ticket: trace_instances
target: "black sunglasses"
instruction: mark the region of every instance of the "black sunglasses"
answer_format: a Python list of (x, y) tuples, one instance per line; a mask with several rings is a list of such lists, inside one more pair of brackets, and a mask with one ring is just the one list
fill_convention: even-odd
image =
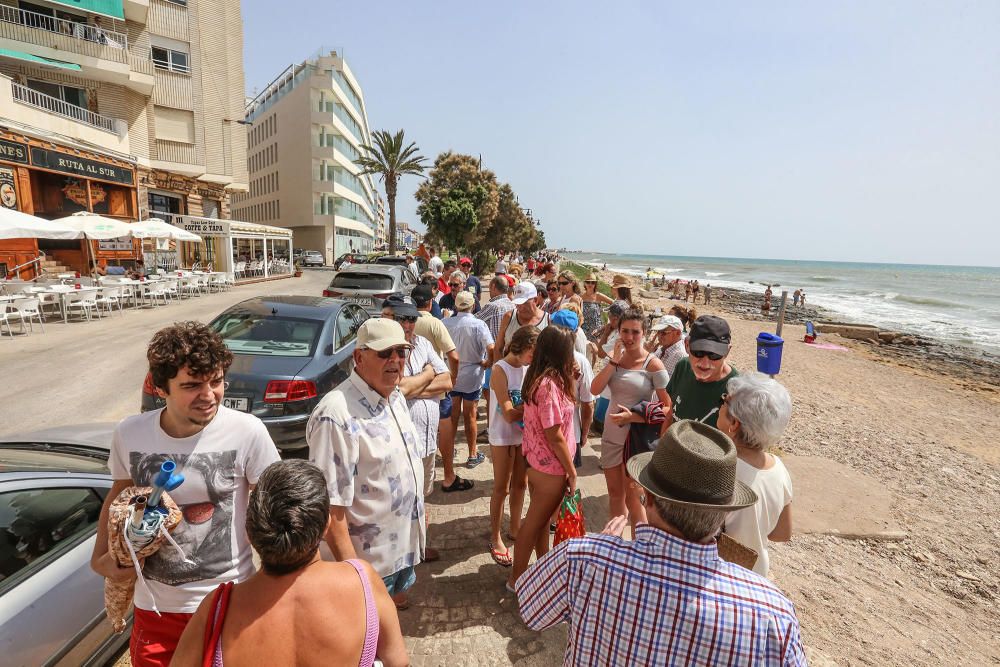
[(707, 356), (710, 360), (715, 361), (722, 359), (725, 355), (704, 351), (691, 351), (691, 355), (697, 358), (702, 358)]
[(377, 351), (377, 356), (381, 359), (386, 360), (391, 358), (394, 352), (398, 358), (405, 359), (409, 352), (409, 348), (398, 346), (396, 347), (388, 348), (384, 350)]
[(416, 322), (418, 318), (414, 316), (394, 316), (394, 320), (397, 322), (412, 323)]
[(561, 286), (566, 286), (571, 284), (570, 282), (566, 281), (559, 281), (558, 285), (559, 284)]
[(461, 288), (462, 284), (460, 283), (449, 283), (449, 287), (456, 289), (457, 289)]
[(551, 292), (555, 292), (559, 290), (558, 289), (556, 286), (551, 286), (547, 288), (547, 291)]

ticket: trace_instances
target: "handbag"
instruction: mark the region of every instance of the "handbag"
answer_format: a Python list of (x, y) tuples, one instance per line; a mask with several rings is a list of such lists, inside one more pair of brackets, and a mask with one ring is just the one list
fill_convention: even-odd
[(564, 497), (558, 510), (553, 547), (568, 539), (584, 536), (586, 532), (581, 500), (581, 493), (578, 488), (572, 495), (567, 493)]
[(212, 605), (212, 615), (206, 623), (203, 644), (202, 667), (212, 667), (217, 646), (221, 639), (221, 634), (234, 582), (225, 582), (215, 589)]
[(665, 416), (662, 402), (656, 401), (644, 401), (630, 408), (633, 412), (643, 417), (643, 423), (631, 423), (623, 451), (623, 463), (627, 463), (630, 458), (637, 454), (654, 451), (659, 441), (661, 428), (665, 420)]

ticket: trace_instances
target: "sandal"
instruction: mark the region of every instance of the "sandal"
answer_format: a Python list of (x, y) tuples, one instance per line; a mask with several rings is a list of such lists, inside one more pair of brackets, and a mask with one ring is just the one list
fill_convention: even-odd
[(509, 548), (505, 549), (505, 551), (501, 552), (494, 548), (494, 546), (491, 542), (489, 545), (492, 559), (497, 564), (504, 567), (512, 567), (512, 561)]
[(474, 468), (485, 461), (485, 454), (482, 452), (478, 452), (476, 456), (467, 458), (466, 467), (470, 469)]
[(474, 484), (471, 480), (462, 479), (457, 474), (452, 484), (448, 486), (442, 485), (442, 491), (447, 492), (467, 491), (473, 488)]

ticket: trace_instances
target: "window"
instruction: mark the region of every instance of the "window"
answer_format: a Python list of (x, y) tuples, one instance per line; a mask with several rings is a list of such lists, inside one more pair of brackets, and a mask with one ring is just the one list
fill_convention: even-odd
[(195, 144), (194, 116), (192, 111), (154, 106), (155, 130), (155, 135), (157, 139), (190, 144)]
[(37, 80), (27, 79), (27, 86), (28, 88), (65, 102), (73, 106), (83, 109), (87, 109), (87, 93), (85, 89), (75, 87), (56, 83)]
[(151, 57), (156, 68), (166, 70), (183, 73), (189, 73), (190, 69), (188, 60), (190, 56), (185, 52), (158, 46), (151, 46)]
[(4, 545), (0, 550), (0, 593), (8, 590), (47, 565), (74, 546), (88, 538), (95, 532), (103, 499), (93, 488), (45, 488), (0, 492), (0, 541)]
[(355, 340), (357, 331), (360, 325), (351, 307), (344, 307), (338, 314), (336, 322), (336, 328), (335, 332), (336, 336), (334, 345), (335, 349), (339, 349), (351, 342)]
[(187, 6), (188, 2), (188, 0), (166, 0), (166, 1), (176, 5)]

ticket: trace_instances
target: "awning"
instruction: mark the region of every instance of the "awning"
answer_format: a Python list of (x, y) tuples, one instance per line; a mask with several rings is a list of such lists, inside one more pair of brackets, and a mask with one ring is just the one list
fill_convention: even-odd
[(367, 236), (374, 238), (374, 231), (366, 224), (347, 218), (339, 216), (336, 216), (334, 222), (335, 228), (347, 229), (357, 231)]
[(55, 67), (69, 70), (80, 71), (81, 69), (80, 65), (63, 61), (43, 57), (23, 52), (6, 49), (0, 49), (0, 57), (4, 57), (26, 61), (45, 66)]
[(123, 0), (48, 0), (51, 2), (94, 14), (99, 14), (118, 19), (124, 20)]

